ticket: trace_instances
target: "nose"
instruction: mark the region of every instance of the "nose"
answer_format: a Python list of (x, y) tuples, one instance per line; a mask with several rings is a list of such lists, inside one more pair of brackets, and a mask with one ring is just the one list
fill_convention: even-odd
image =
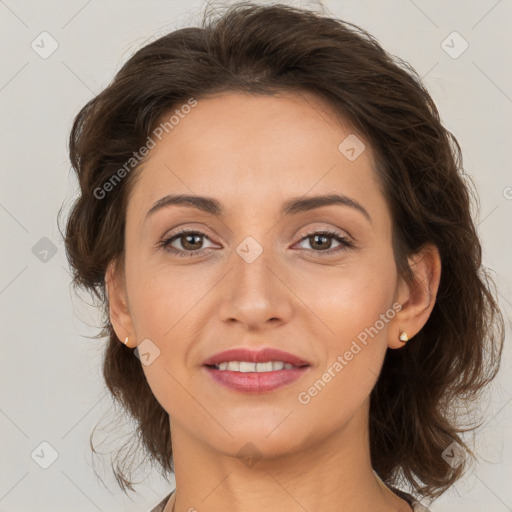
[(286, 283), (286, 273), (276, 260), (269, 258), (265, 250), (255, 259), (245, 259), (237, 254), (233, 257), (233, 266), (223, 281), (221, 293), (222, 298), (219, 308), (219, 316), (223, 322), (234, 323), (238, 322), (250, 331), (263, 328), (267, 325), (275, 326), (289, 321), (293, 312), (293, 293)]

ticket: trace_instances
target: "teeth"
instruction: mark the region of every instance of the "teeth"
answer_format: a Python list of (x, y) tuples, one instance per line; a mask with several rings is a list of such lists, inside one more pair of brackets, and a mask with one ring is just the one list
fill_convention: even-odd
[(257, 372), (262, 372), (273, 371), (273, 363), (271, 362), (265, 362), (261, 363), (257, 363), (255, 368)]
[(256, 363), (246, 362), (240, 362), (239, 365), (239, 371), (242, 372), (255, 372), (257, 364)]
[(271, 361), (258, 363), (242, 361), (231, 361), (219, 363), (216, 368), (223, 371), (225, 370), (243, 372), (267, 372), (285, 369), (286, 370), (295, 368), (292, 364), (279, 361)]

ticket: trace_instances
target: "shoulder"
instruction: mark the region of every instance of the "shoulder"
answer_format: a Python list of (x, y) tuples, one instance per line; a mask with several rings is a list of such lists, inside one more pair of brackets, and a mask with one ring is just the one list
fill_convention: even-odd
[(418, 501), (411, 495), (403, 491), (392, 486), (388, 486), (393, 492), (409, 504), (412, 508), (413, 512), (430, 512), (428, 508), (427, 508)]
[(414, 500), (412, 504), (413, 510), (415, 512), (431, 512), (426, 507), (419, 502), (415, 500)]
[(413, 505), (412, 503), (412, 508), (414, 511), (415, 512), (430, 512), (430, 510), (419, 502), (419, 501), (414, 500)]
[[(426, 507), (416, 500), (410, 495), (402, 491), (396, 490), (398, 489), (393, 489), (393, 491), (406, 500), (412, 507), (414, 512), (431, 512)], [(150, 512), (163, 512), (164, 509), (172, 494), (172, 492), (153, 508)]]
[(168, 501), (172, 494), (172, 492), (164, 498), (161, 502), (152, 509), (151, 508), (150, 512), (163, 512), (164, 509)]

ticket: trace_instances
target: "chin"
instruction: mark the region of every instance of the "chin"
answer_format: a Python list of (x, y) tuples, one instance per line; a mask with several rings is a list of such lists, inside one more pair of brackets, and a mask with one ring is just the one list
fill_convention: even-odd
[(288, 429), (284, 429), (278, 433), (279, 427), (272, 432), (272, 429), (264, 429), (253, 426), (250, 428), (243, 428), (243, 425), (238, 425), (236, 429), (228, 429), (233, 437), (226, 441), (226, 435), (221, 439), (206, 441), (213, 449), (228, 456), (244, 459), (274, 459), (295, 453), (301, 449), (301, 437), (297, 431), (292, 432)]

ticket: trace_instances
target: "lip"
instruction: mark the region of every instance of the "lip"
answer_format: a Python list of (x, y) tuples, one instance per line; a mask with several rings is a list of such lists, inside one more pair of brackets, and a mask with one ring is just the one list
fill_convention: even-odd
[(267, 393), (297, 381), (301, 377), (310, 370), (309, 366), (300, 367), (287, 370), (279, 370), (259, 373), (257, 372), (241, 372), (225, 370), (222, 371), (205, 365), (203, 368), (215, 382), (220, 384), (234, 391), (252, 394), (258, 394)]
[[(310, 363), (290, 353), (268, 347), (257, 351), (250, 350), (246, 348), (236, 348), (218, 353), (204, 361), (203, 368), (214, 381), (232, 390), (244, 393), (257, 394), (270, 392), (296, 381), (310, 369)], [(211, 366), (228, 361), (244, 361), (258, 363), (277, 360), (294, 365), (297, 368), (271, 371), (267, 372), (241, 372), (215, 369)]]
[[(204, 361), (202, 365), (215, 365), (223, 362), (232, 361), (262, 362), (273, 361), (282, 361), (298, 367), (309, 366), (310, 363), (294, 355), (287, 352), (269, 347), (267, 347), (260, 350), (256, 351), (245, 348), (236, 348), (218, 353)], [(290, 372), (294, 370), (286, 370)]]

